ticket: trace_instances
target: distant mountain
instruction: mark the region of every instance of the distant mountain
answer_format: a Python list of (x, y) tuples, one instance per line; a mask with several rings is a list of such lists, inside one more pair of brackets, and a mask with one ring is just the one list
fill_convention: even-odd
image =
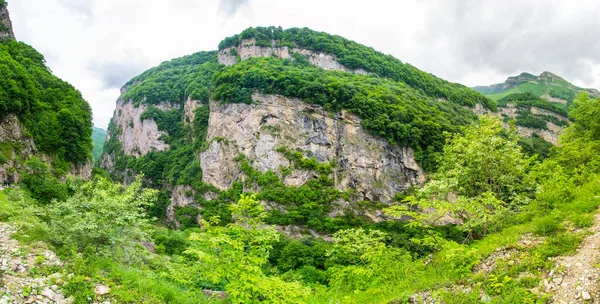
[(97, 162), (100, 157), (101, 156), (103, 147), (106, 140), (106, 133), (107, 131), (103, 129), (95, 127), (93, 127), (92, 135), (93, 151), (92, 151), (94, 162)]
[(557, 144), (559, 135), (568, 122), (569, 105), (580, 92), (584, 91), (593, 96), (600, 96), (600, 92), (595, 89), (587, 89), (578, 87), (561, 77), (546, 71), (537, 76), (529, 73), (522, 73), (517, 76), (509, 77), (505, 82), (488, 86), (479, 86), (472, 88), (497, 102), (498, 114), (507, 127), (513, 120), (516, 125), (520, 134), (523, 138), (524, 147), (531, 152), (542, 154), (547, 154), (549, 143)]
[(537, 76), (529, 73), (521, 73), (521, 75), (509, 77), (504, 83), (500, 83), (488, 86), (478, 86), (471, 88), (485, 95), (491, 99), (498, 100), (513, 93), (532, 93), (537, 96), (552, 102), (558, 102), (566, 105), (570, 103), (580, 91), (586, 91), (594, 96), (600, 96), (600, 91), (593, 89), (587, 89), (578, 87), (567, 81), (561, 77), (546, 71)]

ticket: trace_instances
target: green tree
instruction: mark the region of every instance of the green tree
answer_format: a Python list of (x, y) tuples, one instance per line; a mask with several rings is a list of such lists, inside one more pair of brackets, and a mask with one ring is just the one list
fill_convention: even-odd
[(69, 193), (66, 185), (53, 175), (51, 173), (48, 164), (41, 159), (34, 157), (25, 163), (27, 170), (23, 177), (23, 183), (34, 199), (43, 204), (48, 204), (53, 200), (57, 200), (61, 201), (66, 199)]
[(333, 248), (328, 252), (329, 258), (328, 263), (335, 264), (327, 270), (330, 275), (330, 286), (348, 291), (367, 291), (376, 293), (386, 286), (390, 286), (388, 282), (403, 282), (405, 278), (414, 274), (415, 269), (410, 256), (407, 252), (398, 248), (390, 247), (385, 244), (385, 233), (375, 230), (369, 231), (359, 228), (357, 229), (341, 230), (334, 234)]
[(113, 183), (107, 179), (101, 178), (83, 184), (74, 195), (65, 201), (54, 203), (46, 207), (46, 216), (50, 229), (51, 240), (56, 244), (70, 250), (74, 250), (78, 252), (89, 251), (93, 253), (110, 256), (117, 258), (131, 258), (130, 254), (137, 244), (148, 239), (145, 229), (150, 220), (145, 216), (144, 208), (152, 204), (156, 197), (156, 191), (142, 188), (141, 176), (139, 177), (128, 187)]
[(463, 225), (459, 226), (471, 237), (486, 233), (487, 226), (494, 221), (496, 215), (507, 206), (516, 208), (529, 202), (528, 196), (534, 189), (532, 181), (528, 176), (533, 159), (525, 157), (518, 143), (518, 135), (511, 132), (506, 136), (499, 118), (489, 115), (482, 116), (476, 124), (464, 128), (462, 134), (450, 135), (441, 157), (439, 171), (432, 176), (432, 180), (416, 191), (416, 195), (408, 197), (403, 204), (386, 209), (388, 214), (398, 217), (407, 216), (413, 220), (410, 225), (423, 228), (429, 235), (422, 242), (440, 247), (439, 239), (433, 232), (433, 227), (441, 223), (457, 222)]
[(302, 303), (309, 290), (294, 282), (285, 282), (277, 277), (271, 277), (264, 274), (262, 268), (268, 261), (269, 254), (273, 243), (278, 240), (278, 233), (273, 227), (265, 225), (263, 221), (267, 215), (262, 204), (255, 200), (252, 196), (242, 195), (238, 202), (231, 205), (231, 210), (234, 222), (225, 226), (218, 226), (219, 218), (214, 218), (209, 221), (202, 220), (204, 231), (190, 235), (191, 246), (185, 253), (198, 260), (199, 266), (194, 268), (203, 277), (216, 284), (224, 283), (226, 290), (234, 303)]

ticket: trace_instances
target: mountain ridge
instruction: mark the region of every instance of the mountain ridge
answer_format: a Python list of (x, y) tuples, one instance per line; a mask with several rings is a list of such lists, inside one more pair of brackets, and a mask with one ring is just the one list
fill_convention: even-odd
[(544, 71), (540, 75), (536, 76), (530, 73), (524, 72), (516, 76), (510, 76), (503, 83), (499, 83), (487, 86), (478, 86), (472, 87), (472, 89), (485, 95), (494, 100), (498, 100), (512, 93), (520, 93), (531, 92), (551, 102), (559, 102), (565, 104), (570, 103), (580, 91), (585, 91), (595, 97), (600, 96), (600, 91), (592, 88), (581, 88), (572, 84), (560, 76), (548, 71)]

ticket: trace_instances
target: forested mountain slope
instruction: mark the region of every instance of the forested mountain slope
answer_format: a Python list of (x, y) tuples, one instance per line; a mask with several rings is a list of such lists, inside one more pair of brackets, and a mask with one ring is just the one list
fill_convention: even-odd
[(31, 173), (32, 166), (38, 169), (39, 160), (51, 166), (51, 175), (60, 176), (70, 173), (88, 179), (91, 175), (91, 145), (92, 117), (91, 108), (78, 91), (69, 84), (54, 76), (45, 64), (44, 57), (29, 45), (15, 40), (5, 3), (0, 3), (0, 12), (1, 16), (0, 29), (3, 33), (0, 37), (0, 181), (16, 182), (22, 180), (23, 174)]
[(106, 130), (105, 130), (101, 128), (93, 127), (92, 134), (91, 139), (92, 137), (93, 150), (92, 152), (94, 161), (97, 162), (101, 156), (105, 141), (106, 141)]
[(522, 144), (527, 150), (545, 155), (551, 144), (557, 144), (559, 135), (567, 124), (568, 119), (569, 107), (578, 93), (585, 92), (594, 98), (600, 96), (600, 92), (595, 89), (585, 89), (575, 86), (561, 77), (549, 72), (544, 72), (538, 76), (527, 73), (523, 73), (517, 76), (509, 77), (505, 82), (488, 86), (478, 86), (473, 89), (498, 102), (498, 112), (500, 117), (506, 124), (507, 129), (509, 122), (513, 121), (522, 137)]
[(345, 227), (385, 221), (377, 203), (390, 203), (398, 193), (424, 181), (424, 172), (436, 168), (436, 158), (445, 142), (444, 132), (456, 132), (460, 126), (475, 121), (474, 111), (495, 110), (495, 103), (462, 85), (451, 83), (419, 70), (392, 57), (343, 38), (307, 29), (251, 28), (222, 42), (218, 51), (201, 52), (166, 62), (139, 75), (124, 85), (110, 126), (100, 166), (107, 169), (119, 180), (129, 180), (142, 172), (150, 185), (163, 190), (164, 205), (157, 207), (156, 214), (168, 218), (177, 224), (193, 225), (198, 218), (220, 214), (225, 220), (231, 216), (224, 209), (240, 192), (258, 191), (259, 198), (271, 204), (269, 222), (290, 228), (305, 227), (322, 232), (332, 232)]

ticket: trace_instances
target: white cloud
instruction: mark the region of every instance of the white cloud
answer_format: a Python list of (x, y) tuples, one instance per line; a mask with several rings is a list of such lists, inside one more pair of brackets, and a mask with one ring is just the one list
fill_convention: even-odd
[(503, 2), (470, 0), (339, 1), (215, 0), (173, 0), (169, 1), (147, 0), (15, 0), (8, 3), (17, 38), (32, 45), (44, 54), (51, 69), (59, 76), (79, 89), (93, 107), (95, 125), (105, 128), (113, 113), (120, 86), (131, 77), (163, 61), (198, 51), (215, 49), (223, 38), (240, 32), (249, 26), (305, 27), (340, 35), (392, 55), (421, 69), (452, 81), (473, 85), (501, 82), (508, 76), (525, 71), (535, 73), (550, 70), (581, 86), (600, 88), (600, 33), (595, 14), (600, 10), (600, 2), (592, 0), (536, 1), (508, 0)]

